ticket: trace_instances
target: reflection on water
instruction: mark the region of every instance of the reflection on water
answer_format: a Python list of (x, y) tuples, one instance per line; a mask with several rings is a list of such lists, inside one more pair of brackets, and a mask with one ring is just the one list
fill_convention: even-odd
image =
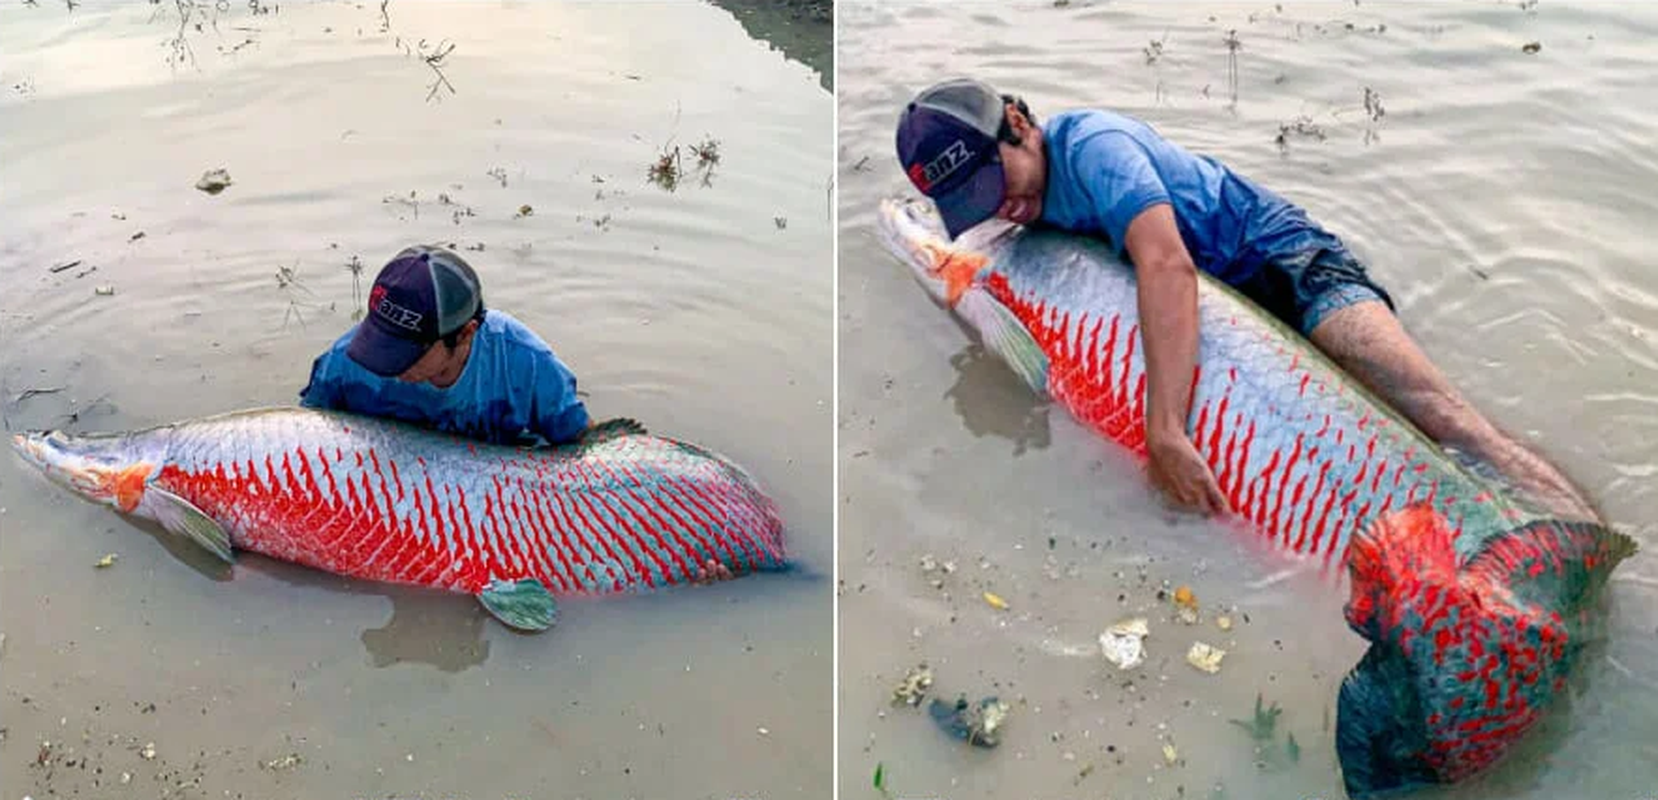
[[(839, 60), (841, 436), (841, 579), (841, 785), (868, 781), (879, 764), (893, 794), (952, 797), (1343, 797), (1332, 741), (1335, 691), (1364, 648), (1341, 619), (1346, 590), (1275, 560), (1262, 546), (1219, 525), (1166, 516), (1135, 464), (1063, 413), (1034, 424), (1039, 405), (919, 289), (873, 234), (877, 202), (914, 191), (895, 164), (892, 127), (902, 104), (934, 80), (967, 74), (1024, 97), (1039, 116), (1077, 106), (1107, 107), (1141, 117), (1179, 144), (1217, 157), (1299, 204), (1345, 239), (1399, 302), (1402, 321), (1475, 404), (1576, 477), (1643, 549), (1614, 573), (1605, 637), (1588, 652), (1566, 698), (1505, 764), (1466, 784), (1412, 796), (1452, 799), (1648, 796), (1658, 780), (1658, 657), (1658, 490), (1649, 479), (1658, 461), (1658, 306), (1647, 252), (1658, 166), (1646, 144), (1658, 130), (1650, 37), (1658, 22), (1647, 7), (1499, 2), (1467, 5), (1030, 3), (951, 10), (936, 4), (842, 3)], [(892, 685), (919, 660), (933, 666), (940, 691), (997, 692), (1013, 706), (1002, 745), (988, 752), (945, 739), (921, 713), (888, 704)], [(1101, 657), (1097, 637), (1111, 623), (1143, 615), (1150, 625), (1145, 666), (1120, 672)], [(1232, 719), (1250, 719), (1257, 696), (1278, 705), (1277, 747), (1294, 734), (1300, 758), (1271, 761)], [(1213, 676), (1187, 665), (1186, 650), (1197, 640), (1229, 651)], [(1166, 596), (1187, 585), (1201, 604), (1198, 625), (1180, 622)]]
[(489, 656), (490, 642), (484, 638), (483, 631), (491, 618), (479, 604), (464, 596), (438, 592), (410, 590), (389, 593), (392, 608), (390, 617), (383, 626), (363, 631), (361, 637), (375, 667), (380, 668), (408, 662), (433, 666), (445, 672), (456, 672), (484, 663)]
[(975, 342), (949, 358), (949, 363), (958, 373), (958, 378), (945, 394), (966, 428), (976, 436), (996, 436), (1013, 441), (1013, 456), (1022, 455), (1028, 447), (1045, 448), (1049, 445), (1048, 405), (1040, 401), (1005, 364), (979, 344)]

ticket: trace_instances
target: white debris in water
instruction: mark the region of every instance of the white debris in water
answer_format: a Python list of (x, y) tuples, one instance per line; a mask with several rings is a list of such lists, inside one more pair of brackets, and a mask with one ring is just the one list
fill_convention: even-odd
[(1217, 648), (1202, 642), (1194, 642), (1187, 654), (1187, 662), (1198, 669), (1211, 674), (1219, 672), (1221, 662), (1226, 654), (1225, 650)]
[(156, 755), (156, 750), (153, 742), (148, 742), (140, 752), (141, 757), (147, 760), (153, 760)]
[(1123, 670), (1131, 669), (1139, 665), (1144, 660), (1144, 650), (1143, 639), (1150, 634), (1146, 618), (1134, 618), (1118, 622), (1107, 629), (1098, 637), (1102, 652), (1106, 659)]

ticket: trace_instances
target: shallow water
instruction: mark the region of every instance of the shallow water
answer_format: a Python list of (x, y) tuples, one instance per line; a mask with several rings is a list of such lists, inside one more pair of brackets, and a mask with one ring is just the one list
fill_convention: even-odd
[[(1658, 781), (1658, 489), (1652, 482), (1658, 447), (1658, 291), (1647, 254), (1658, 166), (1647, 145), (1658, 136), (1653, 13), (1623, 6), (1493, 3), (1377, 6), (1365, 4), (1139, 5), (1047, 2), (963, 7), (853, 3), (839, 6), (839, 197), (841, 786), (868, 787), (878, 764), (894, 797), (1343, 797), (1332, 744), (1335, 688), (1363, 647), (1341, 620), (1344, 587), (1321, 584), (1207, 523), (1167, 520), (1132, 462), (1059, 411), (1037, 406), (1011, 375), (933, 304), (874, 236), (874, 208), (880, 197), (911, 191), (892, 156), (892, 128), (899, 106), (931, 81), (963, 73), (1024, 96), (1038, 115), (1093, 104), (1140, 116), (1189, 148), (1214, 155), (1296, 201), (1344, 238), (1395, 296), (1406, 326), (1481, 409), (1562, 464), (1645, 549), (1618, 570), (1610, 603), (1611, 629), (1565, 703), (1512, 760), (1469, 784), (1416, 796), (1453, 798), (1650, 797)], [(922, 710), (888, 705), (891, 686), (922, 659), (936, 671), (935, 695), (1000, 695), (1013, 709), (1000, 747), (976, 750), (940, 735)], [(1120, 674), (1100, 657), (1096, 638), (1107, 625), (1134, 614), (1150, 617), (1147, 666)], [(1282, 708), (1276, 751), (1259, 752), (1231, 719), (1249, 717), (1258, 693)], [(1204, 608), (1201, 627), (1186, 628), (1155, 595), (1163, 583), (1192, 586)], [(1194, 639), (1229, 649), (1219, 674), (1205, 675), (1183, 662)], [(1366, 113), (1365, 87), (1378, 93), (1383, 114)], [(1226, 36), (1236, 30), (1236, 97)], [(1228, 633), (1211, 622), (1224, 609), (1237, 621)], [(1295, 734), (1300, 759), (1288, 759), (1284, 734)], [(988, 590), (1009, 603), (999, 612), (981, 597)], [(956, 571), (925, 572), (926, 555)]]
[[(559, 626), (536, 637), (509, 633), (466, 597), (354, 582), (244, 554), (229, 580), (212, 574), (198, 554), (49, 486), (9, 455), (0, 459), (1, 797), (699, 797), (827, 797), (832, 776), (832, 414), (831, 97), (812, 70), (748, 35), (732, 14), (705, 4), (390, 3), (285, 3), (258, 14), (241, 2), (194, 19), (180, 47), (174, 3), (0, 6), (0, 215), (0, 400), (10, 429), (121, 430), (249, 406), (294, 402), (316, 354), (348, 328), (379, 264), (409, 242), (452, 241), (481, 273), (486, 300), (535, 328), (576, 372), (595, 416), (626, 416), (725, 453), (751, 470), (779, 499), (802, 572), (640, 597), (564, 603)], [(717, 139), (719, 163), (688, 175), (670, 192), (646, 180), (664, 146), (696, 144)], [(224, 167), (235, 183), (216, 197), (192, 188), (204, 170)], [(439, 65), (452, 91), (420, 57), (454, 43)], [(111, 569), (92, 567), (106, 552), (120, 555)]]

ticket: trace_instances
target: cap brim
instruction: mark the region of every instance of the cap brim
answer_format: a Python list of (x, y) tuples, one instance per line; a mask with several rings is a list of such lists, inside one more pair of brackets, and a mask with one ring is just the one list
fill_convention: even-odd
[(1002, 204), (1005, 193), (1005, 176), (1001, 162), (992, 162), (982, 166), (964, 183), (933, 198), (951, 239), (992, 217)]
[(346, 352), (351, 359), (371, 372), (384, 377), (394, 377), (405, 372), (417, 362), (431, 345), (391, 334), (374, 324), (371, 319), (359, 323)]

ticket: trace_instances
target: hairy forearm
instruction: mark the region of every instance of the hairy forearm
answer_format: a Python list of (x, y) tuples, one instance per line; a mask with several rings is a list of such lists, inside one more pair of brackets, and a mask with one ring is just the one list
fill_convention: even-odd
[(1167, 435), (1184, 435), (1198, 351), (1197, 274), (1191, 260), (1187, 257), (1139, 269), (1138, 298), (1142, 345), (1147, 374), (1146, 432), (1148, 440)]

